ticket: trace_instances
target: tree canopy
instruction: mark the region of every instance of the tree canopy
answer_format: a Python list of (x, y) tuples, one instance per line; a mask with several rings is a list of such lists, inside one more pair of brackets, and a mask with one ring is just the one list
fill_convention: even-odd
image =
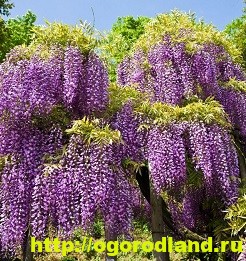
[(10, 13), (10, 8), (11, 10), (14, 6), (15, 5), (8, 0), (0, 0), (0, 15), (7, 15), (7, 17)]

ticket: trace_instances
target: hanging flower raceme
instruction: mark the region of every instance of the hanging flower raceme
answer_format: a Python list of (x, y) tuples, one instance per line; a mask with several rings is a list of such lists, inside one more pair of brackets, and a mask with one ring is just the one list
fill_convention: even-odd
[(200, 231), (198, 230), (205, 226), (205, 214), (203, 210), (202, 212), (202, 206), (204, 194), (204, 190), (202, 188), (198, 188), (196, 189), (188, 189), (190, 190), (185, 193), (182, 203), (183, 207), (180, 214), (182, 217), (179, 222), (180, 222), (186, 227), (191, 230)]
[(202, 90), (203, 99), (207, 97), (212, 96), (222, 104), (226, 112), (229, 116), (234, 126), (239, 129), (241, 135), (245, 137), (245, 115), (246, 111), (245, 104), (245, 92), (244, 88), (238, 88), (237, 85), (243, 85), (246, 78), (245, 74), (238, 64), (235, 64), (223, 48), (215, 45), (205, 45), (202, 50), (198, 53), (194, 55), (193, 60), (193, 74), (198, 84)]
[(111, 125), (115, 129), (119, 130), (123, 139), (123, 143), (120, 147), (120, 151), (118, 153), (122, 153), (122, 159), (129, 158), (137, 162), (144, 161), (144, 155), (143, 149), (145, 145), (146, 141), (145, 132), (139, 130), (141, 121), (139, 117), (135, 114), (133, 109), (133, 105), (129, 102), (124, 105), (115, 115)]
[(73, 111), (79, 113), (79, 115), (88, 114), (98, 111), (103, 111), (108, 103), (108, 77), (107, 72), (104, 66), (98, 56), (91, 52), (87, 57), (80, 52), (79, 48), (72, 47), (68, 47), (65, 52), (64, 65), (64, 82), (63, 95), (64, 103), (69, 107), (73, 109)]
[(202, 170), (204, 176), (204, 180), (207, 188), (208, 190), (212, 189), (214, 184), (212, 184), (212, 177), (213, 173), (212, 168), (211, 150), (211, 146), (208, 134), (207, 126), (203, 123), (194, 123), (190, 125), (188, 129), (189, 133), (189, 153), (190, 153), (194, 163), (197, 170)]
[(239, 168), (236, 150), (232, 142), (230, 135), (222, 128), (216, 125), (206, 126), (203, 124), (196, 123), (191, 125), (189, 129), (190, 145), (190, 149), (196, 168), (203, 171), (206, 191), (209, 197), (214, 196), (220, 198), (224, 204), (229, 205), (233, 203), (237, 199), (238, 193), (238, 188)]
[(195, 54), (192, 58), (192, 69), (194, 80), (196, 81), (196, 85), (200, 87), (201, 90), (200, 90), (202, 98), (206, 98), (212, 94), (210, 93), (217, 93), (218, 89), (217, 74), (216, 60), (216, 56), (212, 55), (208, 52), (206, 52), (203, 48), (202, 50)]
[(65, 52), (64, 59), (64, 79), (63, 94), (64, 102), (68, 107), (72, 107), (74, 109), (81, 109), (79, 110), (85, 109), (85, 85), (84, 83), (86, 78), (85, 65), (85, 58), (78, 48), (68, 47)]
[(86, 66), (86, 71), (87, 75), (85, 89), (86, 102), (86, 106), (88, 113), (92, 113), (97, 111), (101, 111), (105, 109), (108, 103), (108, 76), (107, 72), (104, 66), (98, 56), (93, 53), (90, 53), (88, 59)]
[(221, 91), (220, 101), (223, 106), (224, 106), (225, 110), (228, 114), (233, 125), (239, 130), (241, 135), (246, 138), (246, 107), (245, 103), (246, 95), (245, 91), (243, 91), (235, 90), (232, 85), (228, 84), (228, 85), (224, 87)]
[(189, 55), (185, 53), (185, 48), (183, 44), (173, 45), (167, 36), (163, 42), (155, 46), (149, 51), (147, 55), (143, 52), (139, 50), (131, 57), (127, 57), (118, 67), (118, 83), (123, 86), (132, 85), (136, 86), (136, 89), (148, 93), (152, 101), (159, 101), (171, 104), (179, 104), (185, 96), (188, 97), (193, 93), (194, 89), (191, 66), (190, 57)]
[(236, 150), (232, 144), (231, 139), (228, 135), (228, 133), (224, 132), (220, 127), (216, 126), (212, 126), (208, 129), (211, 149), (211, 153), (213, 173), (213, 180), (214, 178), (213, 185), (218, 184), (217, 191), (213, 191), (217, 195), (219, 194), (224, 204), (228, 206), (235, 202), (238, 196), (238, 187), (239, 169)]
[[(2, 175), (2, 181), (0, 191), (2, 196), (1, 213), (0, 230), (1, 228), (1, 244), (5, 251), (9, 249), (13, 251), (22, 243), (25, 237), (25, 233), (28, 225), (29, 219), (31, 201), (34, 177), (41, 171), (40, 166), (44, 153), (44, 149), (43, 145), (47, 136), (43, 135), (40, 131), (34, 129), (29, 131), (25, 128), (25, 133), (22, 133), (22, 139), (18, 141), (22, 145), (18, 152), (9, 157), (3, 170)], [(17, 224), (14, 227), (13, 224)]]
[(163, 190), (179, 190), (183, 186), (186, 179), (185, 147), (183, 138), (182, 137), (182, 132), (183, 128), (179, 129), (179, 126), (175, 125), (167, 128), (155, 127), (150, 130), (148, 137), (147, 151), (147, 155), (151, 177), (154, 186), (158, 194)]
[(35, 116), (44, 115), (50, 112), (53, 107), (60, 101), (59, 90), (60, 86), (57, 85), (57, 81), (52, 72), (55, 71), (57, 77), (60, 78), (61, 72), (56, 70), (59, 68), (59, 61), (54, 58), (48, 61), (44, 61), (35, 57), (30, 60), (19, 61), (16, 65), (11, 65), (1, 81), (1, 85), (0, 112), (2, 116), (6, 117), (6, 120), (19, 121), (27, 121)]

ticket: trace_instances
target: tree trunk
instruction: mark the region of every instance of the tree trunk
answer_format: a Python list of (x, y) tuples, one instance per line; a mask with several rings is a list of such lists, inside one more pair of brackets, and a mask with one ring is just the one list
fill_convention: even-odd
[[(111, 232), (110, 233), (110, 229), (105, 228), (105, 237), (106, 243), (110, 241), (117, 241), (117, 236)], [(106, 251), (106, 259), (104, 260), (109, 261), (115, 261), (117, 260), (117, 256), (109, 256), (107, 250)]]
[(240, 172), (240, 177), (244, 185), (246, 184), (246, 163), (245, 158), (242, 151), (243, 149), (239, 141), (236, 140), (237, 149), (238, 155), (239, 164)]
[(24, 245), (23, 243), (23, 261), (34, 261), (33, 253), (31, 251), (31, 233), (29, 228), (26, 233)]
[[(152, 236), (154, 245), (157, 241), (162, 241), (162, 237), (166, 236), (164, 228), (163, 215), (163, 201), (161, 197), (156, 195), (153, 189), (154, 188), (151, 188), (150, 193), (150, 200), (152, 211), (151, 224), (152, 222)], [(164, 252), (158, 252), (154, 251), (154, 256), (156, 259), (156, 261), (168, 261), (170, 260), (168, 251)], [(166, 249), (168, 249), (168, 246), (166, 246)]]
[[(160, 201), (162, 201), (162, 216), (165, 228), (168, 228), (174, 234), (178, 236), (183, 240), (187, 240), (189, 239), (195, 241), (205, 241), (208, 239), (193, 232), (186, 228), (185, 229), (181, 231), (176, 228), (174, 223), (173, 222), (171, 215), (168, 210), (168, 207), (165, 201), (161, 198)], [(136, 173), (136, 179), (139, 185), (141, 192), (150, 205), (151, 205), (150, 198), (150, 188), (149, 171), (147, 167), (142, 167), (140, 172)]]
[[(141, 175), (139, 172), (136, 174), (136, 179), (139, 185), (141, 192), (150, 205), (151, 205), (150, 198), (150, 188), (149, 171), (147, 167), (142, 167), (141, 171)], [(173, 231), (176, 234), (178, 234), (178, 232), (176, 228), (175, 228), (170, 214), (167, 206), (163, 199), (161, 197), (160, 201), (162, 201), (162, 215), (165, 226), (167, 226), (169, 230)]]
[(241, 181), (243, 186), (246, 185), (246, 161), (244, 153), (244, 146), (241, 141), (242, 140), (240, 136), (240, 134), (238, 130), (234, 130), (233, 133), (234, 138), (236, 146), (238, 157), (239, 164), (240, 174)]

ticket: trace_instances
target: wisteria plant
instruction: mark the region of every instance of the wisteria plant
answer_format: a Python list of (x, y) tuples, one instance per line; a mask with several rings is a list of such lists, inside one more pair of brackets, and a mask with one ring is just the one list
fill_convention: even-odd
[[(57, 24), (48, 24), (47, 28), (37, 29), (36, 36), (30, 46), (14, 48), (0, 66), (0, 153), (1, 157), (0, 210), (0, 248), (3, 256), (15, 255), (21, 247), (25, 256), (29, 235), (41, 239), (46, 238), (51, 227), (60, 238), (69, 238), (78, 227), (89, 232), (97, 215), (102, 218), (109, 240), (121, 235), (132, 239), (132, 221), (143, 195), (153, 208), (163, 213), (163, 228), (157, 233), (164, 233), (164, 229), (177, 238), (203, 240), (214, 234), (216, 221), (224, 219), (226, 209), (237, 202), (239, 195), (239, 188), (245, 175), (246, 109), (246, 76), (240, 65), (240, 54), (225, 38), (210, 25), (195, 21), (193, 16), (177, 12), (172, 12), (151, 20), (144, 33), (136, 43), (132, 52), (118, 67), (117, 83), (109, 83), (107, 70), (95, 47), (96, 40), (86, 35), (81, 28)], [(159, 197), (162, 205), (153, 204)], [(156, 217), (152, 214), (152, 223)], [(148, 203), (144, 202), (148, 211)]]

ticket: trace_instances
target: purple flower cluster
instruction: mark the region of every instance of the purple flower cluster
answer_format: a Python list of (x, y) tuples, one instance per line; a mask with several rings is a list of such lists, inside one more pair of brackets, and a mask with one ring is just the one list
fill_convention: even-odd
[(232, 145), (231, 138), (228, 133), (224, 131), (219, 126), (213, 125), (208, 128), (208, 134), (211, 146), (211, 156), (213, 175), (213, 179), (214, 189), (216, 184), (218, 189), (214, 190), (214, 194), (222, 199), (223, 203), (228, 206), (236, 202), (238, 195), (238, 187), (239, 169), (237, 155), (235, 147)]
[(223, 202), (227, 206), (235, 202), (238, 196), (238, 188), (239, 168), (236, 150), (232, 143), (232, 139), (228, 133), (222, 128), (216, 125), (206, 126), (201, 123), (195, 123), (190, 126), (189, 131), (190, 152), (196, 168), (202, 170), (204, 176), (206, 192), (208, 196), (216, 197)]
[(146, 75), (144, 67), (145, 57), (144, 53), (141, 51), (135, 53), (132, 59), (128, 57), (125, 58), (119, 66), (118, 71), (117, 69), (118, 75), (118, 84), (123, 86), (133, 84), (137, 83), (138, 87), (136, 87), (140, 90), (145, 91), (147, 82)]
[(147, 55), (146, 55), (141, 51), (136, 52), (131, 58), (127, 57), (118, 67), (118, 83), (123, 86), (134, 84), (139, 91), (150, 93), (149, 94), (152, 101), (159, 101), (171, 104), (178, 104), (182, 101), (184, 97), (189, 97), (194, 91), (194, 81), (192, 77), (192, 68), (191, 57), (185, 51), (185, 46), (182, 44), (173, 45), (168, 37), (166, 37), (163, 43), (158, 44), (151, 49)]
[(158, 127), (153, 127), (148, 134), (147, 155), (151, 177), (154, 187), (158, 194), (165, 190), (173, 190), (177, 191), (183, 187), (186, 177), (185, 147), (184, 140), (182, 137), (183, 128), (179, 129), (179, 125), (174, 125), (166, 128)]
[(151, 206), (143, 196), (139, 188), (140, 187), (131, 186), (132, 194), (132, 200), (133, 208), (134, 218), (139, 219), (143, 219), (147, 221), (150, 221), (151, 219)]
[(191, 230), (194, 230), (199, 231), (204, 223), (203, 224), (204, 218), (204, 213), (201, 208), (201, 205), (203, 201), (204, 194), (201, 188), (196, 188), (198, 189), (190, 189), (185, 193), (182, 204), (183, 204), (181, 221), (184, 226)]
[(108, 104), (108, 93), (107, 89), (108, 87), (108, 75), (106, 70), (98, 56), (97, 57), (94, 53), (90, 53), (89, 56), (86, 66), (86, 73), (87, 75), (85, 87), (86, 104), (87, 110), (88, 108), (88, 113), (96, 112), (97, 111), (101, 111), (105, 109), (107, 104)]
[(49, 72), (56, 69), (56, 64), (40, 60), (41, 59), (34, 58), (29, 61), (19, 61), (16, 65), (12, 65), (3, 77), (1, 82), (0, 99), (0, 114), (5, 117), (10, 118), (15, 121), (27, 121), (33, 116), (37, 116), (49, 113), (52, 108), (56, 103), (57, 87), (55, 78), (50, 75)]
[(211, 146), (210, 141), (208, 136), (207, 127), (204, 123), (194, 123), (189, 125), (189, 152), (192, 158), (195, 165), (196, 170), (202, 170), (204, 177), (204, 181), (207, 187), (211, 189), (213, 187), (212, 180), (213, 170), (212, 172), (211, 151)]
[(213, 93), (217, 92), (218, 88), (217, 74), (216, 57), (210, 53), (203, 49), (202, 49), (192, 57), (192, 71), (195, 81), (196, 86), (200, 87), (202, 89), (197, 91), (200, 97), (204, 99), (211, 95), (212, 91)]
[(184, 43), (175, 44), (170, 41), (170, 37), (165, 36), (163, 41), (150, 49), (146, 54), (142, 51), (137, 51), (132, 57), (128, 57), (118, 66), (118, 83), (122, 86), (133, 85), (140, 91), (148, 93), (151, 101), (159, 101), (175, 105), (182, 105), (185, 98), (189, 98), (192, 95), (197, 95), (204, 100), (211, 95), (223, 105), (231, 120), (240, 131), (240, 133), (245, 139), (245, 131), (246, 127), (245, 122), (245, 93), (236, 90), (232, 88), (223, 87), (223, 83), (227, 83), (230, 79), (234, 78), (240, 81), (246, 81), (246, 75), (238, 64), (234, 63), (223, 47), (212, 44), (204, 44), (204, 46), (200, 46), (199, 50), (192, 54), (187, 53)]
[(125, 86), (130, 84), (128, 77), (129, 79), (129, 77), (131, 65), (131, 61), (130, 57), (127, 57), (123, 59), (123, 60), (119, 65), (117, 69), (117, 81), (119, 85)]
[(103, 111), (108, 103), (108, 75), (106, 70), (104, 66), (98, 56), (91, 52), (87, 58), (82, 54), (78, 48), (68, 47), (65, 52), (64, 65), (64, 85), (63, 89), (64, 97), (64, 102), (68, 107), (72, 109), (74, 113), (78, 113), (78, 115), (89, 114), (98, 111)]
[(245, 137), (246, 122), (245, 121), (246, 117), (245, 115), (246, 111), (245, 102), (245, 93), (234, 89), (233, 87), (228, 87), (222, 86), (226, 83), (231, 79), (235, 79), (239, 81), (246, 81), (246, 76), (240, 66), (234, 63), (229, 56), (223, 49), (215, 45), (205, 45), (203, 49), (198, 53), (194, 55), (193, 60), (193, 74), (196, 80), (196, 83), (200, 85), (202, 89), (202, 98), (206, 98), (212, 96), (219, 101), (224, 108), (235, 128), (238, 128), (242, 136)]
[[(62, 167), (57, 153), (61, 153), (62, 148), (67, 139), (58, 123), (60, 119), (56, 119), (52, 123), (50, 116), (56, 108), (60, 106), (71, 113), (71, 119), (82, 117), (86, 114), (102, 111), (108, 103), (108, 82), (107, 73), (102, 63), (96, 55), (91, 53), (85, 58), (77, 48), (69, 47), (64, 51), (58, 48), (52, 49), (50, 58), (45, 60), (35, 56), (28, 60), (16, 60), (14, 52), (5, 63), (0, 65), (0, 113), (1, 117), (0, 130), (0, 155), (6, 159), (1, 175), (0, 194), (0, 244), (3, 251), (15, 251), (17, 247), (24, 243), (27, 229), (31, 229), (31, 233), (40, 238), (45, 236), (50, 225), (54, 226), (62, 235), (71, 233), (73, 229), (81, 223), (78, 217), (78, 205), (82, 204), (91, 208), (90, 201), (94, 195), (84, 196), (83, 201), (80, 197), (78, 185), (82, 182), (75, 183), (82, 177), (83, 171), (78, 171), (80, 165), (76, 167), (77, 173), (73, 178), (73, 166), (75, 154), (68, 153), (71, 157), (63, 159)], [(91, 169), (84, 162), (80, 163), (87, 169)], [(80, 158), (84, 155), (83, 149)], [(87, 190), (88, 186), (83, 183)], [(90, 174), (90, 179), (94, 177)]]
[(172, 45), (168, 39), (164, 44), (160, 44), (156, 46), (149, 52), (148, 57), (148, 61), (151, 67), (151, 74), (154, 78), (152, 87), (154, 92), (155, 98), (154, 100), (175, 105), (180, 103), (184, 97), (192, 94), (193, 88), (193, 81), (191, 71), (191, 64), (189, 61), (189, 56), (185, 53), (183, 45), (172, 46)]
[(29, 60), (21, 60), (16, 63), (4, 64), (0, 65), (0, 83), (1, 87), (0, 94), (0, 115), (5, 118), (10, 118), (15, 121), (19, 120), (27, 121), (36, 116), (44, 116), (48, 114), (54, 106), (63, 104), (66, 108), (71, 109), (74, 114), (81, 117), (85, 114), (87, 114), (105, 109), (108, 102), (108, 77), (106, 69), (98, 57), (91, 52), (86, 58), (76, 47), (68, 47), (63, 54), (60, 49), (54, 51), (54, 56), (46, 60), (36, 57), (34, 57)]
[[(47, 140), (54, 138), (54, 130), (45, 133), (34, 128), (35, 129), (29, 129), (22, 130), (22, 135), (18, 141), (18, 152), (13, 153), (7, 161), (1, 175), (1, 185), (0, 189), (1, 199), (1, 205), (0, 209), (1, 215), (0, 223), (1, 245), (4, 250), (10, 250), (14, 251), (18, 245), (22, 244), (25, 237), (25, 234), (30, 221), (31, 212), (33, 212), (37, 219), (36, 227), (34, 229), (41, 229), (44, 224), (40, 218), (48, 218), (43, 215), (46, 210), (47, 200), (39, 209), (38, 204), (41, 204), (43, 195), (46, 195), (46, 191), (40, 192), (40, 184), (46, 180), (37, 179), (42, 176), (42, 170), (43, 158), (46, 153), (54, 153), (57, 148), (60, 147), (59, 134), (57, 137), (56, 142), (54, 141), (53, 145), (47, 144)], [(36, 210), (41, 210), (43, 211), (36, 212)]]
[[(198, 231), (204, 229), (205, 225), (209, 222), (208, 213), (212, 210), (205, 208), (203, 211), (202, 206), (207, 202), (212, 201), (218, 208), (223, 209), (236, 202), (238, 197), (239, 179), (239, 170), (237, 154), (230, 135), (226, 130), (217, 125), (209, 125), (199, 122), (187, 123), (181, 124), (172, 124), (166, 127), (160, 127), (153, 126), (148, 133), (147, 156), (152, 183), (157, 193), (165, 192), (170, 196), (176, 198), (173, 202), (170, 198), (168, 204), (173, 219), (177, 224), (185, 226), (190, 229)], [(193, 174), (188, 174), (191, 170), (187, 171), (187, 157), (191, 159), (194, 167)], [(191, 178), (187, 175), (197, 175), (197, 178)], [(202, 173), (202, 177), (198, 176), (198, 171)], [(193, 183), (192, 179), (197, 181)]]
[(85, 92), (84, 88), (85, 84), (84, 84), (86, 76), (85, 67), (85, 58), (78, 48), (68, 47), (66, 50), (64, 57), (64, 78), (63, 91), (64, 103), (69, 107), (75, 110), (85, 110)]
[(121, 156), (121, 160), (125, 158), (129, 158), (137, 162), (144, 161), (144, 155), (143, 150), (146, 140), (144, 131), (140, 131), (139, 129), (141, 121), (137, 115), (135, 115), (132, 107), (132, 103), (128, 102), (117, 112), (113, 119), (111, 124), (112, 128), (119, 130), (121, 134), (123, 141), (123, 145), (120, 147), (118, 152)]
[(56, 227), (61, 237), (68, 237), (76, 228), (80, 227), (85, 230), (91, 230), (96, 214), (101, 214), (108, 230), (117, 235), (122, 234), (128, 234), (131, 227), (131, 221), (133, 217), (133, 207), (132, 198), (134, 194), (122, 168), (118, 164), (117, 160), (115, 161), (114, 151), (111, 145), (102, 147), (92, 143), (90, 147), (82, 141), (79, 136), (74, 136), (70, 139), (67, 150), (67, 154), (63, 158), (61, 164), (58, 168), (51, 169), (47, 169), (48, 175), (44, 177), (37, 176), (35, 180), (35, 188), (33, 196), (34, 200), (32, 219), (32, 224), (34, 228), (33, 233), (36, 237), (44, 237), (46, 232), (46, 228), (48, 221), (52, 221), (52, 225)]
[(246, 93), (245, 93), (238, 91), (233, 90), (233, 88), (227, 87), (223, 89), (222, 88), (221, 93), (219, 99), (221, 103), (225, 109), (226, 113), (230, 116), (230, 119), (235, 128), (239, 129), (240, 133), (243, 137), (246, 137), (246, 105), (245, 101), (246, 97)]

